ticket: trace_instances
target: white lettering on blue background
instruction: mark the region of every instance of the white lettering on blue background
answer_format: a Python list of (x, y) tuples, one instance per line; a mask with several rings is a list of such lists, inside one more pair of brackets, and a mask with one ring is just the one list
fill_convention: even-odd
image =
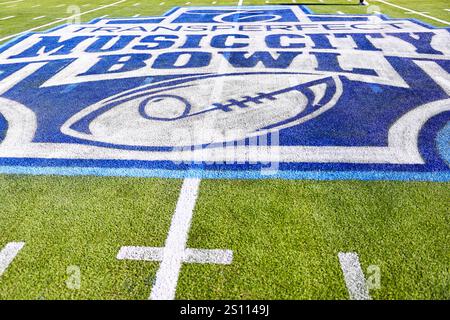
[[(0, 148), (0, 158), (5, 168), (32, 167), (39, 171), (43, 166), (102, 167), (126, 171), (137, 166), (153, 172), (191, 172), (194, 161), (194, 169), (220, 176), (221, 171), (232, 177), (254, 176), (255, 163), (280, 162), (280, 174), (286, 177), (306, 177), (309, 172), (324, 172), (323, 178), (367, 177), (444, 180), (449, 178), (449, 165), (435, 146), (437, 133), (449, 122), (450, 102), (450, 34), (448, 29), (431, 27), (414, 20), (389, 18), (379, 15), (317, 15), (305, 12), (299, 5), (231, 8), (176, 8), (165, 16), (123, 19), (98, 19), (86, 24), (65, 25), (43, 33), (30, 33), (0, 47), (0, 128), (5, 133)], [(277, 152), (261, 152), (249, 143), (253, 138), (277, 134), (277, 143), (267, 149)], [(230, 142), (234, 141), (232, 162), (229, 155)], [(206, 164), (198, 168), (198, 159)]]

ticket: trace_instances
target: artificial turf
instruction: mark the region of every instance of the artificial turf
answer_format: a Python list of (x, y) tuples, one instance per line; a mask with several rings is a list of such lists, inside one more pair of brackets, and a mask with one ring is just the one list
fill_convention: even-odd
[[(266, 180), (262, 181), (203, 180), (201, 186), (188, 243), (189, 248), (231, 249), (234, 253), (234, 262), (228, 266), (189, 264), (182, 267), (176, 298), (209, 299), (229, 298), (242, 299), (347, 299), (348, 295), (336, 253), (353, 251), (359, 254), (364, 273), (373, 264), (381, 270), (381, 287), (370, 292), (373, 299), (450, 299), (450, 218), (448, 206), (450, 191), (448, 183), (335, 181), (331, 182)], [(163, 246), (181, 186), (181, 180), (89, 177), (17, 176), (1, 175), (0, 180), (0, 249), (10, 241), (23, 241), (27, 244), (0, 279), (0, 299), (144, 299), (148, 297), (159, 264), (155, 262), (131, 261), (118, 261), (115, 256), (122, 245)], [(5, 4), (0, 0), (0, 39), (72, 15), (60, 1), (27, 1)], [(175, 6), (183, 6), (187, 1), (127, 1), (114, 6), (81, 15), (82, 22), (106, 15), (110, 17), (153, 16), (162, 14)], [(388, 2), (416, 10), (445, 21), (450, 21), (448, 0), (419, 1), (413, 0), (393, 0)], [(367, 13), (368, 7), (361, 7), (344, 0), (319, 2), (310, 0), (309, 7), (318, 13)], [(391, 17), (414, 18), (439, 26), (446, 24), (376, 1), (368, 1)], [(115, 1), (73, 0), (69, 5), (79, 5), (83, 13)], [(70, 266), (79, 266), (82, 284), (79, 289), (69, 289), (66, 283), (71, 277)], [(265, 0), (255, 1), (245, 0), (244, 5), (267, 4)], [(189, 5), (212, 5), (212, 1), (193, 1)], [(237, 1), (219, 1), (214, 5), (236, 5)], [(271, 0), (268, 4), (293, 3)]]
[[(348, 297), (337, 258), (337, 252), (358, 252), (364, 272), (371, 265), (379, 266), (381, 273), (381, 288), (370, 291), (374, 299), (448, 299), (450, 290), (450, 217), (448, 213), (449, 187), (446, 183), (371, 182), (255, 181), (203, 180), (201, 186), (188, 243), (189, 248), (214, 249), (230, 249), (234, 251), (234, 262), (228, 266), (190, 264), (182, 267), (176, 298), (187, 299), (344, 299)], [(55, 299), (97, 298), (102, 299), (147, 299), (158, 266), (157, 262), (119, 261), (114, 258), (122, 245), (132, 245), (159, 247), (163, 246), (180, 187), (180, 180), (119, 178), (2, 176), (0, 180), (0, 247), (11, 241), (26, 241), (25, 247), (1, 279), (0, 298)], [(71, 275), (66, 267), (79, 266), (81, 273), (81, 286), (79, 290), (69, 289), (66, 284)]]
[(369, 266), (376, 265), (381, 271), (381, 287), (370, 291), (373, 299), (450, 299), (450, 216), (448, 210), (449, 189), (447, 184), (410, 182), (348, 182), (274, 181), (263, 183), (256, 181), (203, 181), (188, 245), (193, 248), (225, 248), (235, 250), (235, 262), (230, 266), (184, 265), (179, 285), (179, 298), (272, 299), (344, 299), (348, 297), (337, 257), (338, 252), (358, 252), (364, 272), (370, 274)]

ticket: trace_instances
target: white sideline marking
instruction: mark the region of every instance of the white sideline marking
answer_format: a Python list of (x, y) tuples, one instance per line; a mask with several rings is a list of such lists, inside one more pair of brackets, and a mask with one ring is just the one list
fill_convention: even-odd
[(160, 261), (160, 267), (156, 275), (156, 279), (149, 298), (153, 300), (173, 300), (175, 296), (177, 284), (182, 263), (198, 263), (231, 264), (233, 257), (233, 251), (227, 250), (187, 249), (186, 245), (195, 205), (201, 180), (197, 178), (186, 178), (183, 182), (176, 208), (165, 244), (165, 248), (125, 246), (121, 248), (116, 258), (122, 260)]
[(14, 16), (6, 16), (8, 17), (0, 18), (0, 20), (5, 20), (10, 19), (16, 17)]
[(9, 242), (0, 252), (0, 276), (5, 272), (8, 267), (25, 244), (24, 242)]
[[(417, 14), (416, 12), (412, 12), (407, 11), (403, 13), (407, 14)], [(425, 11), (421, 11), (423, 12), (417, 12), (419, 13), (421, 13), (426, 14), (430, 12)]]
[(338, 256), (345, 281), (351, 300), (371, 300), (366, 283), (365, 278), (360, 265), (359, 258), (357, 254), (353, 252), (348, 253), (344, 253), (340, 252)]
[(50, 26), (59, 23), (63, 22), (64, 20), (71, 19), (87, 14), (93, 12), (107, 8), (124, 2), (128, 0), (120, 0), (111, 4), (92, 9), (81, 13), (77, 14), (64, 18), (58, 19), (52, 22), (39, 26), (11, 35), (1, 38), (0, 37), (0, 42), (6, 40), (13, 38), (32, 31)]
[(45, 16), (40, 16), (33, 18), (33, 20), (37, 20), (47, 17)]
[(434, 17), (417, 11), (407, 8), (394, 4), (391, 3), (384, 0), (375, 0), (377, 1), (390, 6), (403, 10), (408, 11), (432, 20), (449, 25), (450, 25), (450, 22), (440, 19)]

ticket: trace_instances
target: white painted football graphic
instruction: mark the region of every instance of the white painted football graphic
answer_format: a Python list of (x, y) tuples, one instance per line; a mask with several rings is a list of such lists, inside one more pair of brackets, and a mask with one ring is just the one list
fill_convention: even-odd
[[(341, 94), (341, 90), (334, 90), (332, 95), (324, 103), (322, 100), (331, 82), (334, 88), (342, 86), (338, 78), (323, 75), (301, 74), (252, 74), (248, 75), (227, 75), (216, 77), (193, 78), (177, 84), (169, 81), (143, 86), (106, 99), (86, 108), (73, 116), (60, 128), (64, 134), (81, 139), (117, 145), (154, 147), (159, 146), (176, 147), (220, 143), (248, 138), (296, 125), (316, 117), (335, 105)], [(88, 121), (88, 132), (74, 129), (79, 121)], [(216, 81), (224, 82), (220, 96), (214, 96)], [(312, 104), (314, 109), (305, 113), (305, 108)], [(312, 93), (313, 98), (305, 96), (305, 89)], [(87, 119), (95, 113), (95, 117)]]

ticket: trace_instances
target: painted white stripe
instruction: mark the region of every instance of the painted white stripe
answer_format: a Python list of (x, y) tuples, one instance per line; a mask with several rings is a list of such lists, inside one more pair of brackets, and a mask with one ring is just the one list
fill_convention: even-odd
[(429, 19), (445, 24), (450, 25), (450, 22), (440, 19), (434, 17), (417, 11), (407, 8), (394, 4), (391, 3), (384, 0), (375, 0), (377, 1), (390, 6), (403, 10), (411, 12)]
[[(416, 12), (412, 12), (407, 11), (403, 13), (407, 14), (418, 14)], [(430, 12), (423, 11), (421, 12), (417, 12), (420, 13), (426, 14)]]
[(39, 17), (34, 17), (33, 20), (37, 20), (47, 17), (45, 16), (37, 16)]
[[(233, 259), (233, 250), (211, 249), (213, 250), (205, 249), (185, 249), (182, 260), (183, 263), (215, 264), (219, 264), (228, 265), (232, 263)], [(147, 247), (125, 246), (120, 249), (120, 250), (116, 258), (120, 260), (153, 261), (162, 261), (164, 257), (164, 248), (156, 247)]]
[(8, 4), (22, 2), (25, 0), (16, 0), (14, 1), (0, 2), (0, 5)]
[(24, 242), (11, 242), (6, 245), (0, 252), (0, 276), (5, 272), (8, 267), (25, 244)]
[(233, 250), (221, 250), (217, 249), (213, 250), (199, 249), (186, 249), (185, 252), (184, 262), (189, 263), (215, 264), (219, 264), (228, 265), (232, 263), (233, 259)]
[(16, 17), (14, 16), (6, 16), (8, 17), (0, 18), (0, 20), (6, 20)]
[(366, 283), (363, 272), (360, 265), (359, 258), (357, 254), (352, 252), (348, 253), (344, 253), (340, 252), (338, 256), (345, 281), (351, 300), (371, 300)]
[(86, 14), (104, 9), (124, 2), (128, 0), (119, 0), (119, 1), (106, 5), (96, 8), (77, 14), (64, 18), (55, 20), (55, 21), (42, 25), (23, 31), (22, 32), (11, 35), (1, 38), (0, 37), (0, 42), (6, 40), (13, 38), (32, 31), (47, 27), (56, 24), (60, 23), (67, 19), (72, 19)]
[(164, 248), (154, 247), (147, 247), (127, 246), (123, 246), (120, 250), (116, 258), (119, 260), (126, 260), (149, 261), (161, 261), (163, 258)]
[(175, 297), (176, 288), (186, 246), (187, 239), (200, 184), (200, 179), (194, 178), (188, 178), (184, 180), (174, 215), (171, 224), (165, 246), (163, 259), (156, 276), (156, 280), (151, 292), (150, 299), (155, 300), (173, 300)]
[(237, 6), (242, 6), (243, 5), (243, 1), (245, 0), (239, 0)]

